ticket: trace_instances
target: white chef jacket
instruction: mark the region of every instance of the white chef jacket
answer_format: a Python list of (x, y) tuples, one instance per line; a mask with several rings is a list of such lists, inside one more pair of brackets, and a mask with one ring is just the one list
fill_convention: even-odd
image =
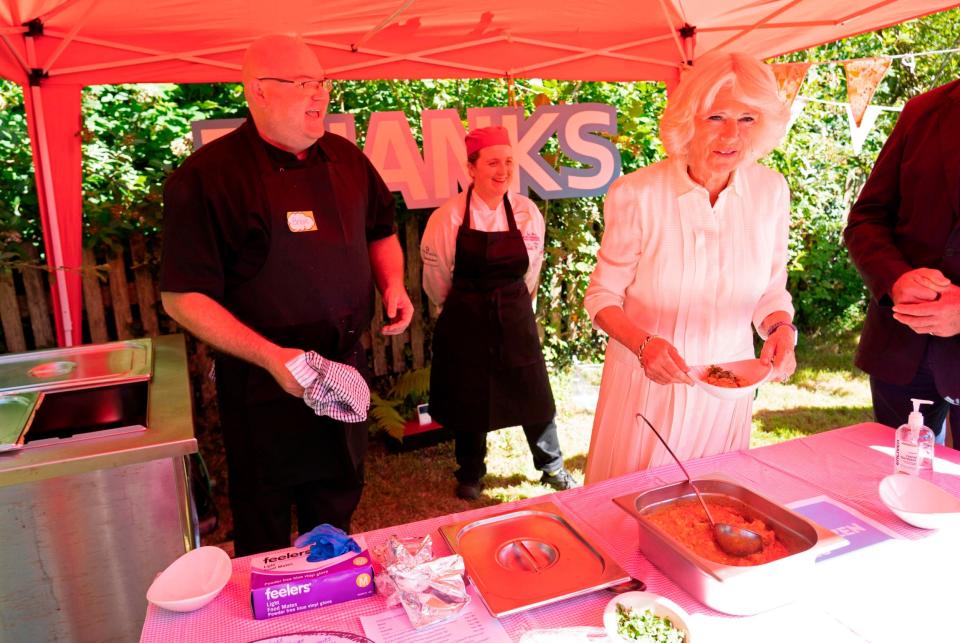
[[(423, 267), (423, 286), (430, 300), (440, 310), (451, 289), (455, 260), (457, 235), (462, 222), (466, 199), (466, 191), (450, 199), (431, 214), (421, 240), (420, 250)], [(527, 197), (512, 193), (508, 195), (518, 229), (523, 237), (529, 258), (529, 266), (523, 278), (530, 294), (535, 291), (544, 255), (545, 222), (537, 206)], [(474, 192), (471, 202), (471, 229), (486, 232), (508, 231), (509, 227), (505, 210), (502, 200), (493, 210)]]

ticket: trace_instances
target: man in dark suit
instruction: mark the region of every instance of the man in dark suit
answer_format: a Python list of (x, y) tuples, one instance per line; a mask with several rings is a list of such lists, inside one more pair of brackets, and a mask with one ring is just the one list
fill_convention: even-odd
[(960, 79), (909, 100), (877, 160), (874, 169), (850, 213), (844, 237), (851, 256), (871, 294), (855, 364), (869, 374), (876, 421), (895, 427), (905, 422), (911, 407), (910, 398), (924, 398), (935, 402), (925, 414), (926, 423), (942, 442), (944, 421), (949, 411), (953, 445), (960, 446), (960, 328), (960, 127)]

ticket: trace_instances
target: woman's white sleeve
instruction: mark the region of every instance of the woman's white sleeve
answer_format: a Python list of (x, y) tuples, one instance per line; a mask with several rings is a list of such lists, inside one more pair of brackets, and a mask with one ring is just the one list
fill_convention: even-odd
[(640, 217), (639, 196), (634, 188), (626, 184), (625, 177), (621, 177), (610, 188), (604, 202), (604, 230), (595, 268), (585, 295), (584, 304), (590, 318), (594, 320), (599, 311), (610, 306), (622, 307), (627, 289), (635, 280), (637, 266), (642, 246), (642, 233)]

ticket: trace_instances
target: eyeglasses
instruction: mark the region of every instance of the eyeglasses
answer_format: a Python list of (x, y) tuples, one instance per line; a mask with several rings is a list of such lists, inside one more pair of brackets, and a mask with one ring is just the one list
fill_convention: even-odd
[(261, 81), (268, 80), (283, 83), (292, 84), (305, 93), (314, 93), (322, 89), (324, 91), (329, 93), (333, 85), (333, 81), (329, 79), (294, 80), (274, 77), (260, 77), (256, 79)]

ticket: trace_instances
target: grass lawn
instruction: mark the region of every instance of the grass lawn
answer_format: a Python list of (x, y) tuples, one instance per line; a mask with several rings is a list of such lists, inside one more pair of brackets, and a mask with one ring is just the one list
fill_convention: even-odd
[[(372, 438), (366, 467), (368, 483), (352, 524), (354, 532), (367, 531), (482, 506), (551, 493), (551, 489), (538, 483), (540, 474), (535, 470), (521, 428), (515, 427), (488, 434), (488, 446), (486, 488), (479, 500), (467, 502), (454, 497), (454, 473), (455, 465), (452, 442), (401, 454), (389, 453), (381, 439)], [(788, 383), (763, 385), (755, 402), (753, 447), (769, 444), (873, 419), (867, 378), (851, 364), (856, 337), (848, 337), (840, 340), (804, 340), (798, 349), (798, 371)], [(580, 364), (569, 373), (555, 375), (553, 382), (558, 408), (558, 423), (566, 467), (580, 481), (587, 454), (602, 364)], [(220, 528), (204, 538), (204, 544), (219, 544), (232, 553), (229, 510), (221, 484), (217, 500), (221, 521)]]
[(856, 336), (849, 336), (833, 341), (811, 340), (800, 345), (797, 352), (798, 369), (789, 382), (783, 384), (761, 386), (754, 408), (752, 447), (770, 444), (835, 428), (873, 420), (869, 386), (867, 376), (853, 366), (853, 355), (856, 345)]

